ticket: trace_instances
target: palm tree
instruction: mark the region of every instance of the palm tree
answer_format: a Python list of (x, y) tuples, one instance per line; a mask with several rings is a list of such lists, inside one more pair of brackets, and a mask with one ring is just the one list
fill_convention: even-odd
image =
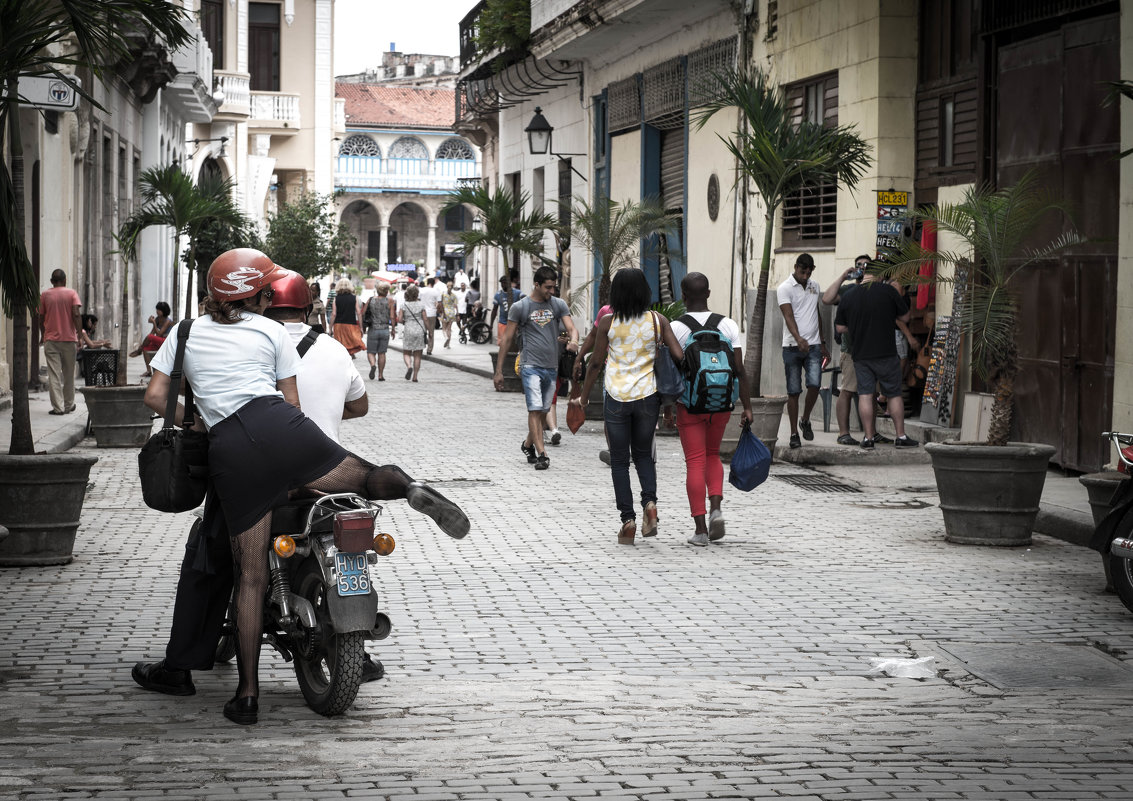
[(500, 249), (506, 270), (508, 252), (514, 250), (553, 265), (551, 261), (542, 255), (544, 234), (556, 230), (558, 225), (556, 218), (552, 215), (541, 212), (524, 213), (530, 195), (521, 191), (517, 196), (505, 187), (498, 187), (492, 193), (482, 183), (474, 186), (464, 186), (450, 193), (441, 211), (446, 212), (465, 205), (475, 208), (483, 223), (481, 228), (461, 232), (458, 236), (468, 254), (480, 247), (495, 247)]
[(592, 205), (577, 197), (572, 213), (572, 233), (577, 236), (580, 243), (595, 258), (599, 272), (597, 277), (599, 306), (607, 304), (613, 273), (624, 267), (637, 267), (643, 240), (650, 240), (672, 231), (679, 220), (679, 215), (667, 214), (656, 198), (647, 198), (638, 203), (628, 200), (619, 203), (610, 199), (600, 199)]
[[(970, 335), (972, 362), (978, 374), (995, 388), (987, 445), (1006, 445), (1011, 427), (1013, 395), (1019, 367), (1016, 341), (1019, 311), (1018, 287), (1022, 272), (1033, 265), (1085, 240), (1073, 228), (1037, 245), (1033, 244), (1044, 229), (1052, 228), (1051, 212), (1064, 212), (1066, 208), (1037, 186), (1036, 174), (1029, 172), (1013, 186), (996, 191), (986, 185), (968, 189), (960, 203), (921, 208), (914, 217), (934, 224), (938, 231), (964, 243), (964, 251), (927, 251), (913, 240), (894, 256), (883, 275), (911, 283), (937, 282), (952, 285), (961, 277), (966, 278), (966, 287), (953, 313), (959, 316), (962, 331)], [(917, 274), (924, 261), (934, 262), (936, 278), (922, 278)], [(940, 265), (951, 265), (957, 272), (941, 276)]]
[(190, 35), (184, 24), (188, 20), (180, 4), (163, 0), (0, 0), (0, 81), (5, 99), (0, 104), (0, 152), (11, 152), (11, 168), (0, 159), (0, 287), (5, 315), (13, 319), (13, 409), (10, 454), (32, 454), (33, 445), (28, 404), (28, 314), (38, 306), (38, 277), (29, 261), (24, 240), (24, 172), (17, 83), (19, 75), (50, 75), (67, 83), (89, 102), (102, 108), (87, 90), (77, 85), (73, 76), (61, 72), (66, 68), (88, 70), (95, 78), (103, 81), (116, 65), (128, 58), (138, 33), (151, 33), (172, 51), (187, 41)]
[(834, 181), (853, 190), (871, 162), (869, 145), (858, 136), (853, 126), (829, 126), (816, 122), (794, 120), (782, 89), (773, 83), (758, 69), (732, 70), (715, 74), (712, 87), (713, 99), (694, 114), (699, 130), (718, 112), (734, 107), (740, 109), (741, 127), (730, 138), (720, 137), (735, 158), (740, 175), (756, 185), (765, 207), (763, 250), (755, 304), (745, 342), (745, 370), (757, 392), (760, 385), (766, 301), (775, 213), (785, 199), (800, 191)]
[(122, 224), (120, 234), (123, 241), (136, 242), (135, 234), (150, 226), (166, 226), (173, 230), (174, 247), (172, 297), (175, 303), (179, 290), (180, 253), (179, 242), (181, 236), (187, 236), (189, 241), (188, 258), (189, 269), (185, 294), (185, 319), (191, 317), (195, 306), (192, 289), (192, 282), (195, 271), (195, 234), (211, 223), (218, 222), (236, 227), (245, 226), (248, 222), (232, 198), (233, 181), (206, 174), (197, 185), (175, 164), (144, 170), (139, 177), (139, 189), (142, 205)]

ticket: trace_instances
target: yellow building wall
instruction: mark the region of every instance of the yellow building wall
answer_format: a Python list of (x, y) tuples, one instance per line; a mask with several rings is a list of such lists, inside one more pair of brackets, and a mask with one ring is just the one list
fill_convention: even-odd
[(641, 195), (641, 132), (636, 130), (611, 137), (610, 151), (610, 199), (620, 203), (626, 201), (639, 202)]

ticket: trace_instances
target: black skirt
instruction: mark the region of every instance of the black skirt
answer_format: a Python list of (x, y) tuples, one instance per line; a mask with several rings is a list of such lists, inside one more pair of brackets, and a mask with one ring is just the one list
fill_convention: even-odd
[(279, 397), (262, 397), (251, 401), (209, 430), (209, 470), (212, 486), (220, 503), (229, 531), (233, 536), (248, 529), (273, 508), (286, 500), (289, 490), (303, 486), (327, 474), (348, 456), (349, 452), (329, 437), (313, 422), (291, 404)]

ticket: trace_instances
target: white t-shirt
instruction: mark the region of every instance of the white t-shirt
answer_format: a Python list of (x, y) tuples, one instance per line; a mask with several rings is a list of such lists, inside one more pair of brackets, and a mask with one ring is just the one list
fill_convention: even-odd
[[(799, 333), (810, 345), (817, 345), (821, 343), (818, 306), (821, 291), (819, 283), (809, 278), (806, 287), (799, 285), (793, 274), (777, 287), (778, 306), (790, 303)], [(784, 324), (782, 343), (784, 347), (797, 346), (797, 342)]]
[[(303, 413), (320, 427), (327, 436), (338, 442), (344, 403), (358, 399), (366, 393), (365, 385), (345, 347), (330, 336), (319, 336), (301, 360), (297, 376), (297, 388)], [(309, 330), (309, 326), (302, 323), (285, 323), (284, 327), (293, 344), (297, 346)]]
[[(724, 317), (720, 322), (718, 327), (723, 337), (728, 339), (733, 349), (742, 348), (744, 343), (738, 324), (730, 318)], [(691, 332), (690, 328), (678, 320), (671, 322), (671, 328), (678, 342), (684, 347)], [(712, 314), (711, 310), (701, 312), (688, 312), (699, 324), (704, 325), (708, 318)]]
[(459, 289), (454, 289), (453, 291), (457, 298), (456, 305), (457, 303), (457, 314), (466, 314), (468, 310), (466, 301), (467, 291), (463, 291)]
[(440, 301), (441, 292), (434, 287), (432, 288), (427, 287), (419, 291), (419, 300), (424, 304), (426, 316), (432, 318), (436, 316), (436, 304)]
[[(191, 383), (197, 408), (207, 426), (213, 427), (252, 400), (261, 397), (283, 397), (276, 387), (277, 381), (295, 376), (301, 363), (294, 346), (282, 326), (259, 315), (245, 312), (236, 324), (218, 324), (207, 315), (194, 320), (186, 345), (183, 370)], [(169, 376), (172, 371), (176, 353), (177, 339), (175, 327), (152, 360), (151, 367)]]

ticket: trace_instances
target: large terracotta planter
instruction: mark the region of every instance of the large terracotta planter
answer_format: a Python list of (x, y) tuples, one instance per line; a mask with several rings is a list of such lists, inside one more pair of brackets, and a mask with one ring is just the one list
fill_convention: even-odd
[(141, 385), (133, 386), (85, 387), (79, 389), (83, 394), (98, 447), (141, 447), (149, 439), (153, 424), (151, 411), (143, 402), (146, 387)]
[(73, 559), (73, 548), (91, 467), (98, 459), (93, 456), (65, 453), (18, 456), (0, 455), (0, 520), (10, 533), (0, 544), (0, 566), (40, 566), (69, 564)]
[[(752, 432), (773, 454), (776, 445), (784, 408), (787, 401), (787, 396), (751, 397), (753, 419)], [(737, 405), (730, 419), (722, 441), (720, 451), (722, 455), (728, 456), (735, 452), (741, 431), (739, 421), (743, 406)]]
[(1056, 450), (1053, 446), (1035, 443), (1010, 443), (1005, 446), (994, 446), (950, 440), (943, 443), (928, 443), (924, 446), (931, 458), (939, 492), (947, 540), (955, 543), (1000, 546), (1020, 546), (1030, 544), (1033, 525), (1038, 512), (1049, 460)]

